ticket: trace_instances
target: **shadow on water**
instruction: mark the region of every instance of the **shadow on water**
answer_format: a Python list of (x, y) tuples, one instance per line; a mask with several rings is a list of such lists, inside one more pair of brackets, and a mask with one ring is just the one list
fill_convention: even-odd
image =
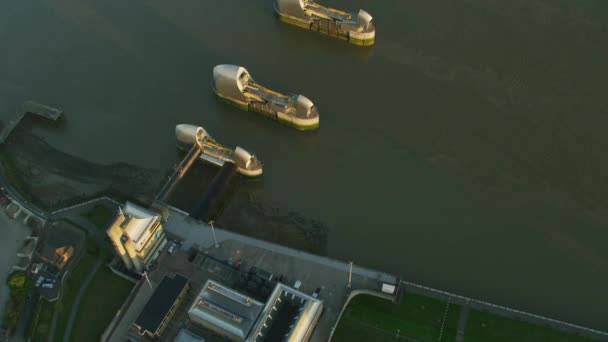
[[(224, 196), (222, 205), (215, 217), (217, 224), (222, 227), (238, 233), (308, 251), (322, 255), (326, 253), (327, 233), (329, 229), (320, 222), (304, 216), (297, 212), (286, 209), (283, 205), (266, 201), (258, 197), (258, 193), (262, 192), (264, 184), (263, 176), (259, 178), (249, 178), (237, 175), (232, 180), (226, 195)], [(177, 187), (170, 199), (170, 204), (187, 212), (191, 211), (202, 197), (219, 168), (202, 162), (197, 161)]]

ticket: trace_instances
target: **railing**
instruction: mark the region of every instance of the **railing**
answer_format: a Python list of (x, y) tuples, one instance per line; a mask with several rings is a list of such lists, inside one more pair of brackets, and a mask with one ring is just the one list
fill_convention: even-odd
[(177, 184), (188, 170), (196, 159), (200, 156), (201, 152), (202, 152), (198, 145), (195, 144), (188, 153), (185, 157), (176, 168), (174, 172), (156, 196), (156, 200), (164, 201), (173, 190)]
[(563, 331), (586, 336), (599, 339), (604, 339), (608, 338), (608, 332), (601, 331), (566, 322), (514, 309), (471, 298), (459, 295), (406, 281), (400, 281), (406, 291), (408, 291), (442, 300), (447, 299), (456, 304), (467, 305), (473, 309), (490, 312), (498, 315), (527, 321), (534, 324), (556, 328)]
[(319, 19), (312, 23), (310, 27), (311, 30), (315, 31), (332, 36), (334, 36), (339, 39), (348, 40), (348, 33), (343, 31), (340, 24), (334, 20), (324, 19)]
[(257, 112), (263, 115), (276, 120), (278, 119), (277, 113), (273, 113), (271, 106), (267, 103), (258, 102), (254, 102), (249, 104), (249, 110)]

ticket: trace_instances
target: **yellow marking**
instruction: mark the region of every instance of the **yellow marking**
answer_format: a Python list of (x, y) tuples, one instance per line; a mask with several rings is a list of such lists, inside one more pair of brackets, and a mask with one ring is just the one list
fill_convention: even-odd
[(334, 8), (323, 6), (319, 4), (315, 3), (308, 3), (308, 8), (314, 9), (327, 10), (328, 12), (332, 12), (336, 14), (342, 15), (346, 17), (346, 19), (350, 19), (353, 17), (350, 13)]
[(252, 98), (258, 101), (262, 102), (265, 100), (256, 94), (248, 92), (247, 92), (245, 93), (246, 97)]

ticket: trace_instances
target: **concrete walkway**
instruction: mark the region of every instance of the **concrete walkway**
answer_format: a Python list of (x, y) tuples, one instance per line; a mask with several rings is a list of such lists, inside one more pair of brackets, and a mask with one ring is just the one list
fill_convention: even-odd
[(463, 342), (464, 340), (464, 334), (466, 326), (470, 312), (469, 302), (467, 300), (467, 302), (462, 308), (459, 319), (457, 334), (455, 341), (458, 342)]
[(73, 327), (77, 316), (80, 303), (88, 287), (94, 276), (102, 265), (102, 260), (100, 257), (88, 275), (81, 287), (78, 293), (75, 301), (72, 307), (72, 309), (66, 329), (64, 335), (63, 341), (68, 342), (70, 339)]
[(121, 204), (107, 197), (100, 197), (81, 203), (68, 207), (56, 210), (50, 213), (49, 216), (50, 219), (57, 220), (68, 217), (72, 217), (84, 214), (92, 210), (95, 206), (100, 205), (113, 209)]
[[(215, 233), (218, 243), (228, 240), (240, 241), (249, 245), (257, 247), (277, 253), (294, 257), (306, 261), (320, 264), (334, 269), (341, 272), (349, 272), (349, 263), (312, 254), (276, 244), (252, 238), (215, 227)], [(165, 230), (170, 233), (180, 237), (186, 242), (182, 247), (186, 250), (193, 246), (192, 242), (196, 241), (200, 246), (210, 248), (213, 244), (213, 238), (211, 227), (205, 223), (199, 222), (191, 218), (186, 214), (172, 207), (170, 214), (165, 225)], [(379, 281), (390, 284), (398, 285), (398, 279), (394, 275), (353, 265), (352, 274)]]

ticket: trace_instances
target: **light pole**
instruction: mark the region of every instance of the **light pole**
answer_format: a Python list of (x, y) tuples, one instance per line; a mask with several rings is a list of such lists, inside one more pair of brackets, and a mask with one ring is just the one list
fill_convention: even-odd
[(217, 247), (218, 249), (219, 245), (216, 238), (214, 227), (214, 222), (212, 219), (209, 223), (209, 224), (211, 227), (213, 238), (215, 246), (216, 249)]
[(349, 277), (347, 287), (350, 288), (351, 288), (352, 273), (353, 263), (352, 261), (349, 261)]
[(153, 289), (153, 288), (147, 274), (147, 271), (145, 271), (144, 270), (143, 275), (145, 278), (151, 290)]

